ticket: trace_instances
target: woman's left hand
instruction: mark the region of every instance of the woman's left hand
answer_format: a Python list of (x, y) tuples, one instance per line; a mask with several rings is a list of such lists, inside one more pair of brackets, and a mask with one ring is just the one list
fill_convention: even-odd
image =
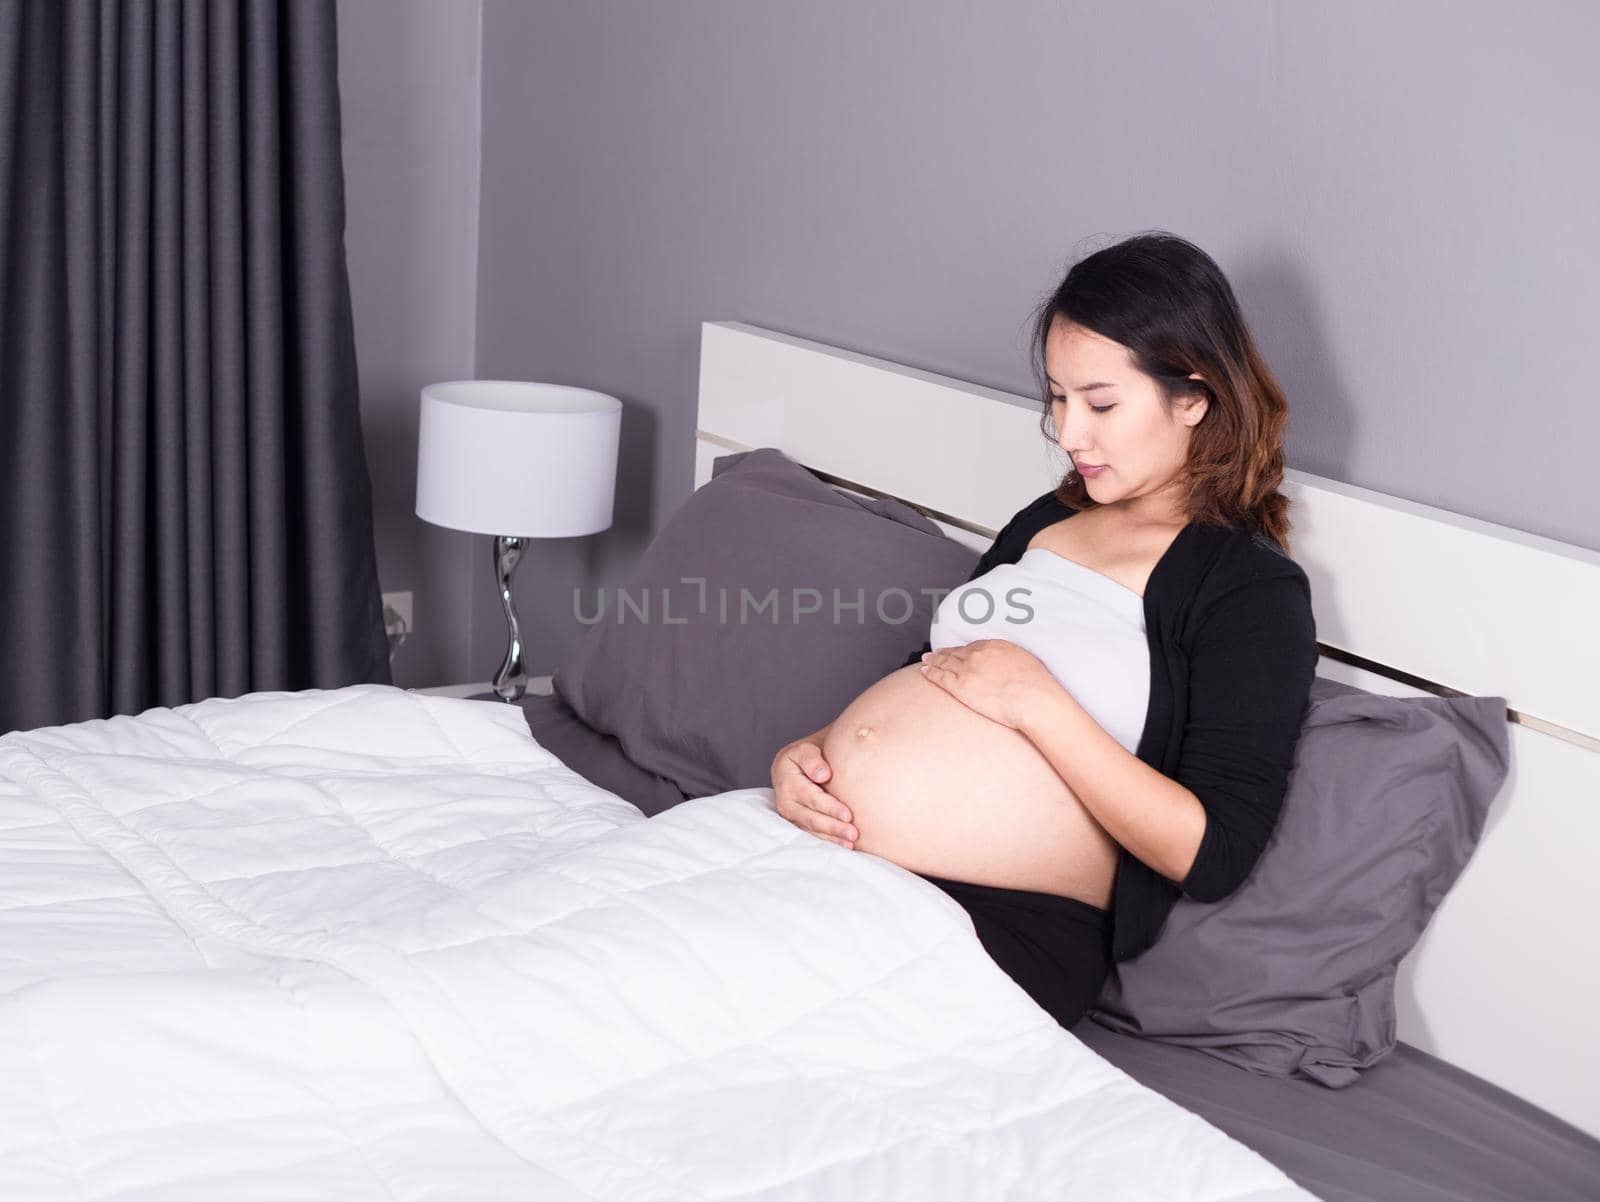
[(1017, 644), (1001, 639), (984, 639), (924, 654), (921, 666), (924, 676), (976, 712), (1013, 729), (1020, 729), (1028, 712), (1046, 688), (1059, 687), (1041, 660)]

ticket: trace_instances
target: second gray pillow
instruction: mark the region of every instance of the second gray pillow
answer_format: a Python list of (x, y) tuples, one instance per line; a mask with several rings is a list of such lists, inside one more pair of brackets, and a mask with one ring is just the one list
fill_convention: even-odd
[(1396, 698), (1316, 679), (1278, 825), (1249, 879), (1232, 895), (1211, 905), (1180, 897), (1154, 946), (1115, 967), (1089, 1017), (1113, 1030), (1195, 1048), (1261, 1075), (1304, 1077), (1335, 1088), (1353, 1083), (1359, 1071), (1386, 1056), (1396, 1045), (1395, 977), (1397, 969), (1464, 868), (1484, 829), (1485, 817), (1509, 770), (1509, 740), (1504, 697)]

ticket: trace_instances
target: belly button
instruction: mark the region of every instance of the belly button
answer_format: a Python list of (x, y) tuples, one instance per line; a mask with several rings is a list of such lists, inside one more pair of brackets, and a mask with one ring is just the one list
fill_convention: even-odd
[(858, 727), (857, 736), (861, 738), (868, 737), (871, 733), (871, 728), (867, 726)]

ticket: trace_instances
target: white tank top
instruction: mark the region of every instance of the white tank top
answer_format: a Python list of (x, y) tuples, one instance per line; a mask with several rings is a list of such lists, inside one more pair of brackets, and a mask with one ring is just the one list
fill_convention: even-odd
[(1003, 564), (953, 590), (941, 601), (932, 623), (929, 642), (936, 651), (982, 639), (1003, 639), (1020, 646), (1041, 660), (1054, 677), (1119, 744), (1135, 755), (1146, 720), (1150, 685), (1150, 663), (1142, 597), (1106, 576), (1042, 548), (1030, 548), (1013, 564)]

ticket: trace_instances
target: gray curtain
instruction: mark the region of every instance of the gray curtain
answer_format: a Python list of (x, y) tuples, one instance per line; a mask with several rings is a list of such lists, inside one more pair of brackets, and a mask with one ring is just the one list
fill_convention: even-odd
[(0, 0), (0, 731), (67, 722), (221, 695), (390, 681), (372, 534), (370, 486), (360, 432), (352, 318), (343, 246), (344, 210), (334, 0)]

